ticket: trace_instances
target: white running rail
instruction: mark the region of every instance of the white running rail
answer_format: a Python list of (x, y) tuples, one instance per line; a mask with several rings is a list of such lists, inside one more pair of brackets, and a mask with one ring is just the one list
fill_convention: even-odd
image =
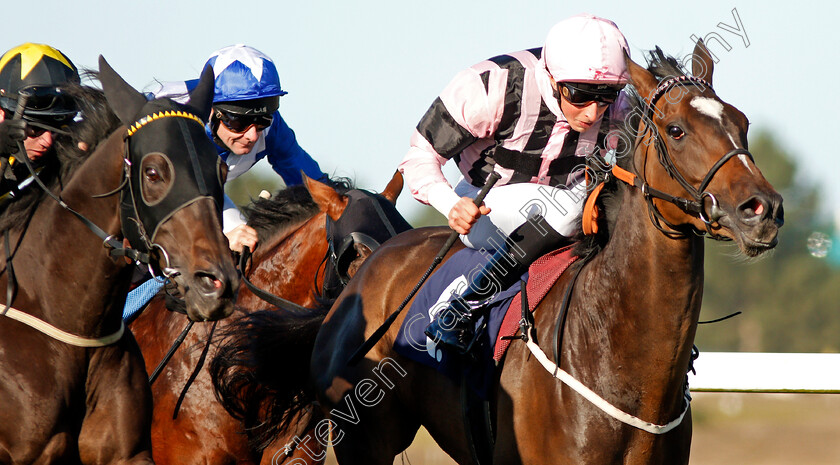
[(699, 357), (694, 363), (696, 375), (689, 373), (689, 387), (692, 392), (747, 392), (770, 393), (840, 393), (840, 353), (758, 353), (736, 352), (701, 352)]

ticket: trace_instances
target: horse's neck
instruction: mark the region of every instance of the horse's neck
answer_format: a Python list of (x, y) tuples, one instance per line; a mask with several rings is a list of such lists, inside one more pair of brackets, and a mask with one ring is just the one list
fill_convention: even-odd
[(585, 351), (601, 351), (589, 366), (600, 380), (605, 376), (619, 379), (623, 376), (627, 385), (617, 387), (618, 391), (640, 393), (640, 414), (651, 420), (670, 421), (674, 406), (680, 408), (682, 401), (682, 388), (700, 309), (703, 284), (703, 239), (693, 235), (680, 239), (669, 238), (654, 226), (649, 219), (646, 203), (639, 192), (624, 189), (620, 212), (609, 242), (578, 279), (584, 302), (576, 308), (579, 313), (568, 316), (573, 336)]
[[(250, 278), (255, 285), (273, 294), (305, 306), (315, 305), (314, 292), (322, 285), (323, 275), (322, 263), (327, 251), (324, 213), (319, 213), (297, 225), (289, 228), (284, 232), (276, 235), (269, 243), (261, 244), (255, 256)], [(264, 307), (264, 302), (257, 300), (254, 308)], [(251, 308), (249, 304), (239, 301), (240, 306)]]
[[(122, 260), (115, 261), (110, 258), (101, 240), (77, 218), (65, 210), (52, 199), (46, 197), (38, 209), (22, 240), (20, 253), (15, 256), (32, 262), (27, 266), (31, 271), (18, 276), (23, 299), (28, 295), (32, 308), (22, 309), (45, 319), (64, 330), (87, 336), (101, 335), (118, 327), (121, 312), (115, 310), (125, 293), (130, 274)], [(96, 200), (92, 196), (114, 190), (120, 184), (122, 169), (122, 137), (116, 133), (95, 151), (73, 175), (59, 194), (65, 203), (110, 234), (119, 234), (118, 194)], [(24, 265), (15, 264), (18, 270)]]

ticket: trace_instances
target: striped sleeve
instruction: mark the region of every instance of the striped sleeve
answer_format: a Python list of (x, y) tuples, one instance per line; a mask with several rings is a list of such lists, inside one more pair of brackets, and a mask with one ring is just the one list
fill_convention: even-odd
[[(429, 189), (436, 185), (437, 197), (446, 198), (440, 205), (435, 205), (440, 211), (453, 202), (454, 191), (441, 195), (442, 185), (452, 189), (440, 169), (450, 159), (478, 140), (492, 136), (498, 127), (504, 105), (504, 92), (507, 71), (489, 62), (483, 62), (478, 65), (463, 71), (454, 78), (430, 107), (419, 123), (411, 138), (411, 147), (399, 167), (413, 196), (422, 203), (429, 203)], [(445, 216), (449, 211), (441, 211)]]

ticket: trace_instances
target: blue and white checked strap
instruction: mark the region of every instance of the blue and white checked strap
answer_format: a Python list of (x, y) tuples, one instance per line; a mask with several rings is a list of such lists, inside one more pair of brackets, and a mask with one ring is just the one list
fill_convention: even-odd
[(123, 313), (123, 320), (127, 321), (133, 318), (140, 310), (144, 308), (154, 295), (158, 293), (163, 286), (164, 282), (154, 279), (150, 279), (128, 293)]

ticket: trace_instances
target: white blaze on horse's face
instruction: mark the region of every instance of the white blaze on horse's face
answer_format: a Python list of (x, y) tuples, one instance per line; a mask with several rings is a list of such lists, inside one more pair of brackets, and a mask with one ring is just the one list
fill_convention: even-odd
[(722, 121), (723, 109), (723, 104), (718, 100), (707, 97), (696, 96), (690, 101), (690, 105), (700, 112), (720, 122)]
[[(723, 112), (724, 108), (723, 103), (716, 99), (705, 97), (697, 96), (691, 99), (690, 104), (691, 106), (701, 113), (715, 120), (719, 123), (722, 123), (723, 119)], [(751, 174), (752, 172), (745, 155), (742, 154), (737, 156)], [(728, 135), (733, 144), (733, 148), (739, 148), (731, 134)]]

